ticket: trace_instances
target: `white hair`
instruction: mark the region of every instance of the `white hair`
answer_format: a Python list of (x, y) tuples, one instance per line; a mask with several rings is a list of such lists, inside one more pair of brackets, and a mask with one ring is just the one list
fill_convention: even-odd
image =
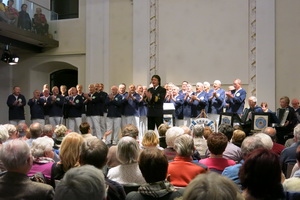
[(210, 83), (206, 81), (202, 83), (204, 84), (202, 85), (210, 87)]
[(194, 143), (193, 138), (189, 135), (187, 133), (176, 138), (174, 142), (174, 148), (178, 155), (184, 157), (188, 157), (192, 155), (194, 151)]
[(90, 165), (84, 165), (84, 166), (73, 168), (67, 171), (60, 183), (56, 186), (54, 199), (59, 200), (63, 200), (67, 199), (78, 200), (85, 199), (94, 200), (98, 199), (100, 200), (105, 199), (106, 195), (105, 186), (106, 186), (104, 176), (102, 171)]
[(174, 147), (174, 140), (181, 135), (185, 134), (184, 133), (184, 130), (182, 128), (176, 127), (172, 127), (168, 129), (166, 133), (166, 143), (168, 147)]
[(300, 142), (300, 124), (298, 124), (294, 129), (294, 135), (298, 142), (299, 140)]
[(139, 145), (135, 139), (131, 137), (127, 136), (126, 136), (122, 138), (121, 138), (119, 142), (118, 141), (116, 156), (119, 161), (123, 164), (128, 164), (137, 162), (137, 161), (139, 154)]
[(214, 83), (215, 84), (221, 85), (221, 81), (219, 80), (215, 80)]
[(198, 86), (199, 87), (203, 87), (203, 83), (199, 82), (197, 82), (196, 84), (196, 88)]
[(31, 155), (30, 153), (30, 149), (28, 145), (25, 141), (18, 139), (14, 139), (4, 144), (0, 150), (0, 159), (3, 163), (7, 170), (13, 170), (18, 169), (26, 164), (27, 160)]
[(17, 130), (15, 125), (11, 124), (6, 124), (4, 125), (8, 131), (9, 137), (13, 135), (12, 134), (16, 132)]
[(31, 149), (32, 155), (36, 158), (40, 157), (44, 157), (45, 153), (45, 152), (49, 152), (52, 151), (52, 150), (54, 143), (53, 139), (52, 139), (47, 136), (43, 136), (45, 137), (40, 137), (34, 140), (33, 140)]
[(8, 131), (6, 127), (4, 125), (0, 125), (0, 143), (4, 143), (9, 137)]
[(257, 102), (257, 98), (254, 96), (250, 96), (249, 99), (250, 100), (256, 103)]
[(273, 145), (273, 142), (270, 136), (264, 133), (258, 133), (253, 136), (255, 136), (260, 138), (262, 143), (264, 144), (265, 148), (270, 149), (268, 150), (272, 149)]

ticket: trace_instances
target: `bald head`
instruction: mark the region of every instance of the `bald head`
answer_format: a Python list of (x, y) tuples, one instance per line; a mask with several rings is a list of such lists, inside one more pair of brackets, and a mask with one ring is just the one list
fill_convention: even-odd
[(262, 130), (262, 132), (268, 135), (272, 138), (273, 141), (275, 141), (276, 135), (276, 129), (275, 129), (271, 127), (266, 127), (266, 128)]

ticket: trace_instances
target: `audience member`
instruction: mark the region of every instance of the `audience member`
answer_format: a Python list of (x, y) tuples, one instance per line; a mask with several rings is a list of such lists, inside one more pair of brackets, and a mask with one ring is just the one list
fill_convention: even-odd
[(32, 24), (31, 23), (31, 19), (28, 13), (27, 12), (27, 4), (22, 4), (21, 9), (20, 13), (19, 11), (18, 22), (18, 27), (25, 30), (31, 31)]
[(19, 133), (15, 126), (11, 124), (6, 124), (3, 126), (5, 126), (8, 132), (9, 136), (9, 137), (6, 142), (10, 141), (11, 140), (18, 139), (19, 137)]
[(250, 153), (254, 150), (260, 148), (266, 148), (266, 145), (261, 141), (260, 137), (253, 136), (249, 136), (245, 138), (241, 146), (241, 151), (243, 156), (243, 160), (241, 160), (241, 162), (237, 164), (232, 166), (226, 167), (222, 173), (222, 175), (227, 177), (233, 181), (241, 188), (241, 183), (239, 177), (239, 172), (240, 168), (244, 162), (244, 158)]
[(116, 154), (117, 158), (121, 163), (121, 165), (119, 165), (110, 169), (109, 169), (107, 177), (114, 181), (115, 181), (121, 184), (141, 184), (145, 183), (145, 181), (138, 166), (137, 160), (139, 155), (140, 149), (138, 144), (136, 140), (131, 137), (126, 136), (122, 138), (121, 138), (117, 146), (117, 150)]
[(38, 7), (37, 9), (36, 7), (36, 13), (34, 15), (33, 27), (35, 28), (37, 34), (42, 35), (48, 35), (48, 32), (49, 26), (47, 22), (47, 20), (45, 16), (42, 12), (42, 9)]
[(184, 191), (183, 200), (205, 200), (244, 200), (238, 188), (232, 181), (225, 177), (213, 172), (209, 172), (207, 173), (198, 175), (196, 178), (191, 181)]
[(56, 148), (58, 149), (61, 144), (61, 141), (62, 143), (64, 137), (65, 137), (68, 130), (66, 126), (62, 124), (57, 126), (56, 127), (54, 131), (55, 136), (54, 139)]
[(236, 164), (235, 161), (223, 158), (223, 152), (225, 151), (228, 141), (226, 136), (222, 133), (213, 133), (208, 137), (207, 144), (208, 148), (211, 154), (210, 153), (210, 158), (207, 158), (199, 161), (199, 163), (201, 163), (205, 165), (212, 171), (214, 171), (218, 173), (222, 173), (223, 169), (227, 167)]
[(0, 145), (7, 141), (7, 140), (9, 137), (8, 128), (7, 130), (6, 126), (2, 125), (0, 125)]
[(20, 140), (13, 140), (3, 145), (0, 149), (0, 159), (3, 163), (7, 171), (5, 174), (0, 177), (0, 199), (43, 199), (48, 200), (53, 199), (54, 193), (53, 188), (46, 184), (31, 181), (27, 176), (27, 172), (28, 173), (32, 166), (32, 157), (29, 146), (24, 141)]
[(25, 136), (29, 133), (29, 129), (27, 125), (28, 124), (23, 123), (19, 123), (16, 127), (19, 133), (19, 137), (22, 138), (26, 137), (25, 138), (27, 137)]
[(262, 130), (262, 132), (270, 136), (272, 140), (273, 144), (272, 151), (277, 154), (278, 154), (279, 156), (285, 147), (281, 144), (276, 143), (276, 129), (275, 129), (271, 127), (266, 127), (266, 128)]
[[(174, 148), (177, 154), (173, 161), (169, 163), (168, 174), (171, 174), (170, 175), (169, 179), (172, 184), (179, 187), (184, 187), (188, 185), (191, 180), (199, 174), (204, 173), (208, 170), (206, 166), (202, 164), (197, 162), (193, 162), (192, 157), (195, 148), (194, 145), (193, 139), (190, 135), (185, 134), (176, 138), (174, 142)], [(179, 169), (185, 169), (183, 170), (177, 170)], [(169, 129), (170, 130), (173, 128)]]
[(177, 197), (182, 196), (183, 190), (176, 190), (172, 184), (168, 181), (166, 179), (168, 168), (168, 161), (164, 153), (156, 148), (146, 149), (141, 152), (139, 159), (139, 167), (141, 171), (143, 176), (147, 183), (140, 186), (137, 192), (132, 192), (127, 195), (125, 199), (131, 200), (162, 199), (167, 200), (171, 200)]
[(87, 122), (82, 122), (79, 127), (79, 129), (82, 135), (85, 140), (91, 138), (97, 138), (97, 137), (92, 135), (91, 133), (91, 129), (89, 123)]
[[(284, 190), (287, 191), (300, 192), (300, 169), (298, 169), (293, 175), (291, 178), (285, 179), (285, 181), (283, 183)], [(298, 167), (300, 163), (300, 146), (298, 146), (296, 152), (296, 156)]]
[(203, 131), (203, 135), (206, 140), (207, 140), (208, 136), (212, 133), (213, 133), (213, 132), (209, 126), (205, 126)]
[(285, 195), (284, 196), (283, 187), (281, 181), (282, 176), (281, 173), (281, 169), (278, 155), (274, 153), (270, 150), (263, 148), (257, 149), (253, 151), (246, 157), (245, 161), (240, 169), (239, 175), (241, 183), (243, 190), (243, 194), (246, 200), (252, 200), (269, 199), (276, 200), (283, 199)]
[(166, 133), (169, 128), (170, 128), (172, 127), (168, 125), (163, 123), (164, 124), (162, 124), (158, 127), (159, 141), (159, 146), (163, 148), (166, 148), (167, 147), (166, 140)]
[(106, 188), (104, 177), (102, 172), (98, 169), (93, 166), (89, 165), (85, 165), (83, 166), (71, 169), (66, 173), (64, 177), (56, 187), (55, 200), (65, 200), (67, 199), (78, 200), (88, 199), (86, 200), (105, 200), (106, 195), (105, 186)]
[(196, 150), (201, 154), (199, 155), (203, 156), (205, 155), (205, 151), (206, 151), (208, 147), (207, 146), (207, 142), (203, 135), (204, 133), (204, 127), (201, 125), (197, 124), (193, 127), (193, 131), (192, 131), (194, 138), (194, 143)]
[(173, 160), (175, 158), (176, 154), (176, 152), (174, 148), (174, 140), (178, 137), (184, 134), (184, 130), (182, 128), (176, 127), (171, 127), (171, 128), (167, 130), (166, 135), (166, 140), (167, 148), (164, 149), (164, 153), (169, 161)]
[(84, 140), (82, 136), (76, 132), (72, 132), (65, 136), (61, 144), (59, 156), (60, 156), (61, 161), (54, 165), (53, 173), (53, 177), (55, 180), (59, 180), (63, 178), (64, 174), (70, 169), (74, 167), (78, 167), (79, 165), (80, 148)]
[(31, 147), (32, 146), (32, 142), (39, 137), (41, 137), (43, 128), (41, 124), (37, 122), (31, 124), (29, 130), (30, 128), (30, 139), (26, 140), (27, 144)]
[(50, 124), (46, 124), (43, 129), (43, 134), (41, 135), (46, 136), (52, 139), (53, 138), (54, 130), (53, 126)]
[(149, 130), (145, 132), (142, 140), (142, 144), (143, 148), (154, 148), (152, 147), (156, 148), (156, 147), (161, 149), (159, 150), (163, 150), (164, 149), (158, 146), (159, 144), (159, 139), (156, 133), (152, 130)]
[(300, 124), (298, 124), (294, 129), (294, 139), (295, 143), (294, 143), (289, 147), (284, 149), (281, 153), (280, 158), (282, 166), (283, 166), (288, 163), (296, 163), (296, 150), (297, 148), (300, 144)]
[(54, 182), (53, 182), (51, 170), (54, 163), (54, 153), (52, 149), (54, 142), (50, 137), (44, 136), (45, 137), (40, 137), (33, 141), (31, 148), (31, 152), (33, 157), (33, 163), (32, 167), (28, 173), (27, 175), (32, 177), (35, 173), (40, 172), (45, 176), (46, 180), (47, 183), (52, 185), (53, 186), (54, 186)]
[(244, 131), (240, 130), (234, 130), (233, 135), (231, 141), (233, 144), (239, 147), (241, 147), (241, 145), (243, 141), (246, 137), (246, 133)]
[[(92, 165), (97, 168), (101, 170), (105, 165), (107, 160), (108, 147), (107, 146), (104, 142), (99, 139), (95, 137), (90, 137), (92, 138), (87, 138), (83, 143), (81, 147), (80, 160), (80, 165)], [(108, 186), (107, 195), (107, 200), (121, 200), (125, 199), (126, 194), (123, 188), (120, 184), (105, 177), (105, 181), (107, 186)]]

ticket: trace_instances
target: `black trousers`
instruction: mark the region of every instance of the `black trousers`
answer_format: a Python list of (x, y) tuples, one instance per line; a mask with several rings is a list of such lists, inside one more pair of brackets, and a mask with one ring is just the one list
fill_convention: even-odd
[(158, 130), (158, 127), (163, 123), (163, 119), (162, 115), (161, 117), (149, 117), (148, 115), (148, 130), (155, 130), (155, 124)]

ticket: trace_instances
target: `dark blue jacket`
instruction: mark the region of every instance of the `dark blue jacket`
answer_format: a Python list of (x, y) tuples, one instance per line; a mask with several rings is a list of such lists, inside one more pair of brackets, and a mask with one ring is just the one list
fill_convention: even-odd
[(31, 99), (33, 98), (29, 99), (28, 104), (30, 107), (31, 120), (36, 119), (44, 119), (44, 107), (45, 99), (42, 98), (38, 99)]
[(172, 98), (169, 102), (169, 103), (173, 103), (173, 104), (175, 108), (175, 118), (178, 119), (183, 119), (183, 109), (184, 99), (184, 95), (177, 95), (175, 98), (174, 96), (175, 102)]
[[(68, 108), (69, 106), (68, 111), (68, 117), (74, 118), (81, 117), (82, 112), (83, 100), (82, 96), (78, 95), (75, 98), (71, 97), (69, 97)], [(74, 105), (69, 101), (72, 100), (73, 100)]]
[(121, 110), (123, 99), (122, 95), (118, 94), (112, 99), (114, 100), (110, 100), (110, 98), (108, 97), (106, 98), (106, 102), (108, 110), (107, 117), (121, 117)]
[(47, 104), (49, 104), (50, 105), (49, 114), (50, 117), (59, 117), (57, 116), (61, 117), (63, 115), (63, 111), (62, 108), (63, 110), (64, 101), (64, 97), (60, 95), (57, 95), (55, 100), (52, 100), (52, 96), (50, 96), (47, 100)]
[(229, 108), (228, 108), (227, 112), (237, 113), (238, 114), (242, 114), (244, 107), (246, 95), (246, 91), (242, 88), (241, 89), (234, 93), (234, 97), (226, 100), (226, 104), (227, 103), (229, 104)]
[(192, 112), (191, 110), (192, 117), (197, 117), (201, 112), (203, 108), (204, 110), (208, 102), (207, 93), (204, 91), (203, 91), (198, 94), (196, 92), (192, 94), (194, 95), (197, 95), (197, 98), (201, 101), (195, 100), (193, 101), (191, 106)]
[(156, 89), (152, 88), (149, 88), (148, 91), (149, 92), (152, 94), (152, 98), (149, 100), (147, 100), (148, 106), (148, 116), (151, 117), (163, 117), (163, 105), (166, 93), (166, 89), (160, 86), (159, 85)]
[[(213, 97), (210, 101), (209, 99), (210, 104), (209, 113), (216, 114), (221, 114), (219, 113), (223, 112), (223, 108), (225, 99), (225, 91), (221, 88), (216, 91), (217, 95), (217, 97)], [(211, 91), (214, 92), (214, 90)]]
[[(16, 98), (12, 93), (11, 95), (9, 95), (7, 100), (7, 104), (9, 108), (9, 120), (25, 120), (24, 109), (25, 104), (26, 106), (26, 101), (25, 97), (21, 94)], [(14, 102), (17, 100), (19, 103), (16, 105), (14, 105)]]
[(139, 116), (138, 110), (138, 106), (140, 99), (140, 95), (137, 93), (132, 94), (133, 98), (132, 100), (132, 98), (128, 98), (129, 94), (127, 93), (125, 96), (124, 102), (123, 107), (124, 105), (124, 115), (127, 116)]
[(100, 95), (100, 93), (96, 92), (93, 94), (89, 94), (89, 97), (92, 97), (92, 100), (88, 100), (86, 101), (87, 109), (86, 115), (89, 116), (103, 116), (103, 109), (101, 109), (101, 103), (102, 105), (105, 101), (104, 96)]

